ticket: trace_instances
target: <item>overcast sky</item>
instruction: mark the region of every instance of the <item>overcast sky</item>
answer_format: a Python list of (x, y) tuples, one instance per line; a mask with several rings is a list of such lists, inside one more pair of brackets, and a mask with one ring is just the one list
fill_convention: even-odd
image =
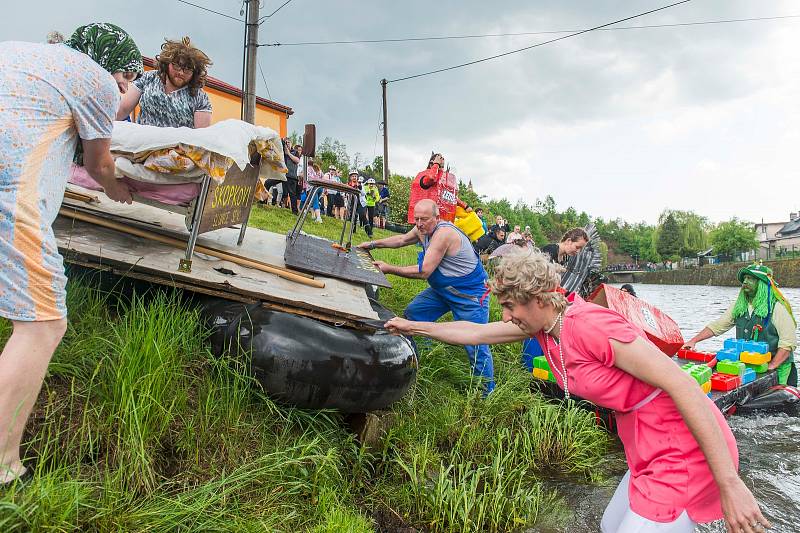
[[(474, 66), (388, 85), (391, 171), (411, 175), (425, 166), (431, 150), (442, 151), (460, 179), (471, 179), (478, 193), (531, 203), (550, 193), (561, 210), (570, 205), (591, 215), (654, 223), (663, 208), (692, 210), (717, 222), (735, 216), (755, 221), (787, 221), (789, 212), (800, 210), (800, 114), (799, 81), (800, 18), (770, 21), (594, 32)], [(378, 133), (381, 78), (393, 79), (469, 61), (548, 40), (557, 35), (520, 36), (396, 43), (261, 47), (259, 55), (272, 99), (295, 109), (288, 128), (299, 132), (307, 121), (317, 124), (318, 138), (335, 137), (369, 161), (383, 149)], [(438, 1), (293, 0), (261, 26), (261, 43), (416, 37), (584, 29), (669, 4), (669, 0)], [(130, 32), (145, 55), (155, 56), (164, 37), (176, 38), (187, 35), (215, 61), (210, 75), (240, 86), (243, 24), (173, 0), (13, 2), (3, 8), (0, 30), (1, 39), (41, 41), (49, 30), (58, 29), (68, 36), (76, 26), (92, 21), (112, 21)], [(800, 15), (800, 4), (786, 0), (698, 0), (621, 24), (627, 26), (775, 16)], [(242, 0), (190, 0), (238, 19)], [(269, 14), (285, 0), (262, 0), (262, 14)], [(258, 95), (268, 97), (259, 75)]]

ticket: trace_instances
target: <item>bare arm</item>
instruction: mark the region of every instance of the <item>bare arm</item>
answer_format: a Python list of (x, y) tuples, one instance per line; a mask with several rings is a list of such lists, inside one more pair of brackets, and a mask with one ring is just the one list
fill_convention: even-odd
[(785, 348), (778, 348), (770, 361), (768, 365), (769, 370), (773, 370), (785, 362), (787, 358), (791, 355), (791, 351)]
[(377, 240), (364, 242), (358, 245), (358, 247), (368, 250), (379, 248), (399, 248), (419, 242), (419, 233), (415, 227), (405, 234), (399, 235), (395, 235), (385, 238)]
[(459, 321), (440, 323), (411, 321), (397, 317), (390, 320), (385, 325), (392, 334), (417, 335), (429, 337), (449, 344), (458, 345), (498, 344), (521, 341), (529, 336), (511, 322), (493, 322), (486, 324), (480, 324), (464, 321)]
[(715, 336), (711, 329), (705, 326), (701, 331), (690, 340), (685, 343), (682, 347), (686, 349), (694, 350), (697, 343), (712, 337)]
[(113, 200), (130, 204), (132, 201), (131, 194), (128, 188), (125, 184), (118, 181), (115, 176), (115, 166), (114, 161), (110, 153), (110, 139), (95, 139), (93, 140), (81, 140), (84, 150), (84, 166), (87, 171), (103, 188), (107, 196)]
[(695, 380), (657, 349), (643, 339), (638, 338), (632, 342), (624, 343), (611, 339), (615, 357), (615, 366), (637, 378), (663, 390), (671, 397), (703, 453), (720, 492), (725, 519), (730, 531), (755, 531), (749, 526), (757, 521), (768, 526), (768, 522), (762, 515), (755, 499), (739, 477), (717, 420), (709, 409), (705, 396)]
[(460, 240), (451, 228), (443, 228), (434, 235), (425, 253), (422, 265), (395, 266), (381, 261), (375, 262), (376, 266), (384, 273), (397, 275), (403, 277), (413, 279), (426, 279), (434, 272), (449, 249), (454, 246), (460, 246)]
[(138, 104), (142, 93), (133, 83), (129, 83), (127, 92), (123, 94), (120, 103), (116, 116), (116, 120), (125, 120), (133, 111)]
[(210, 126), (211, 124), (212, 113), (207, 111), (196, 111), (194, 114), (194, 128), (204, 128)]
[[(291, 160), (296, 164), (300, 165), (300, 157), (296, 156), (290, 151), (287, 150), (286, 153)], [(300, 171), (300, 169), (298, 169), (298, 174)]]

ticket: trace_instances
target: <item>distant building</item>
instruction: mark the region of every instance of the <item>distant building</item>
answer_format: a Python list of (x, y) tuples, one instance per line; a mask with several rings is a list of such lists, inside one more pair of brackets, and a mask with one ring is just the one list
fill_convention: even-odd
[[(240, 113), (242, 93), (240, 89), (208, 75), (204, 89), (208, 95), (213, 108), (212, 123), (231, 118), (240, 119)], [(292, 108), (261, 97), (256, 97), (255, 125), (263, 126), (273, 129), (282, 137), (287, 136), (287, 118), (294, 113)], [(157, 66), (156, 60), (148, 57), (142, 57), (146, 70), (154, 70)], [(138, 115), (138, 107), (134, 114), (134, 116)]]
[(789, 216), (789, 221), (783, 222), (760, 223), (755, 225), (756, 237), (760, 244), (757, 258), (766, 259), (777, 257), (787, 252), (800, 252), (800, 213), (796, 212), (792, 212)]

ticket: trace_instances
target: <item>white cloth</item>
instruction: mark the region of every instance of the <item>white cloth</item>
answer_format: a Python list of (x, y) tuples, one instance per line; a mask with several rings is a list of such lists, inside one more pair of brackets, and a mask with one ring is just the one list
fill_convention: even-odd
[(630, 507), (629, 496), (630, 471), (628, 471), (619, 483), (611, 500), (604, 512), (601, 522), (601, 532), (606, 533), (691, 533), (695, 531), (696, 523), (689, 518), (685, 510), (675, 521), (667, 523), (657, 522), (647, 519), (633, 512)]
[[(282, 157), (283, 152), (280, 137), (274, 130), (261, 126), (257, 126), (235, 119), (227, 119), (214, 124), (206, 128), (192, 128), (184, 127), (176, 128), (151, 126), (122, 121), (115, 121), (110, 151), (117, 155), (129, 155), (134, 158), (151, 151), (175, 147), (179, 144), (184, 144), (207, 150), (231, 158), (241, 171), (245, 169), (250, 160), (249, 146), (252, 141), (260, 139), (269, 142)], [(261, 176), (270, 179), (272, 174), (281, 175), (269, 162), (262, 164)]]
[(157, 184), (175, 184), (201, 182), (205, 172), (197, 166), (187, 171), (175, 174), (171, 173), (164, 173), (149, 169), (141, 164), (135, 163), (123, 157), (117, 157), (115, 160), (116, 171), (115, 173), (117, 177), (124, 176), (141, 182)]

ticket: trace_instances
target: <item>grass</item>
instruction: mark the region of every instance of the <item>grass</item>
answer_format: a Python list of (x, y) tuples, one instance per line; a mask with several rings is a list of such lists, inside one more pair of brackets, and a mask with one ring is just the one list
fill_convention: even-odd
[[(571, 405), (555, 405), (530, 392), (530, 376), (519, 364), (519, 344), (494, 347), (497, 388), (486, 400), (472, 378), (463, 349), (431, 342), (421, 351), (418, 378), (407, 395), (387, 414), (394, 420), (379, 444), (368, 449), (356, 442), (341, 415), (328, 411), (305, 411), (275, 405), (246, 373), (247, 361), (213, 358), (200, 317), (173, 293), (119, 303), (85, 283), (71, 279), (68, 289), (70, 320), (67, 335), (57, 351), (26, 434), (24, 453), (37, 461), (36, 476), (26, 488), (0, 492), (0, 531), (100, 532), (277, 531), (346, 532), (393, 531), (402, 527), (439, 532), (523, 530), (564, 513), (558, 494), (545, 490), (540, 480), (555, 474), (595, 479), (610, 438), (595, 426), (592, 415)], [(394, 289), (381, 293), (383, 302), (398, 313), (423, 286), (422, 282), (393, 278)], [(286, 210), (257, 207), (251, 225), (283, 233), (295, 222)], [(379, 258), (398, 263), (413, 263), (416, 250), (378, 250)], [(329, 238), (338, 238), (339, 224), (327, 218), (323, 224), (308, 223), (307, 230)], [(0, 339), (9, 336), (9, 324), (1, 323)]]

